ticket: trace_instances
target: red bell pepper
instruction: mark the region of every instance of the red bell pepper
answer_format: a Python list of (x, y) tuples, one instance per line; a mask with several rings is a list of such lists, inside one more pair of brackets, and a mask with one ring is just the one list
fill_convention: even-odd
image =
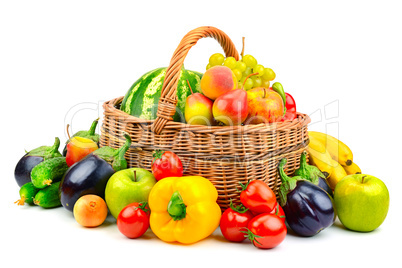
[(285, 93), (286, 97), (286, 112), (282, 120), (283, 121), (293, 120), (297, 117), (296, 104), (294, 99), (289, 93)]
[(73, 165), (75, 163), (79, 161), (89, 154), (96, 150), (98, 148), (97, 144), (93, 141), (89, 139), (80, 137), (73, 137), (67, 145), (67, 149), (66, 162), (69, 167)]

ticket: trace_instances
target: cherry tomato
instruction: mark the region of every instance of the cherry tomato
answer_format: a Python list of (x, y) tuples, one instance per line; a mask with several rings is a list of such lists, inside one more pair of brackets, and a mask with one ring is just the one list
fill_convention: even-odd
[(137, 238), (141, 236), (146, 232), (149, 227), (149, 218), (150, 214), (149, 209), (146, 202), (144, 203), (135, 203), (130, 204), (123, 208), (119, 214), (117, 218), (117, 226), (120, 232), (124, 235), (129, 238)]
[(267, 184), (262, 181), (258, 180), (249, 181), (246, 185), (241, 184), (243, 189), (240, 195), (240, 201), (245, 207), (250, 209), (253, 213), (257, 214), (266, 213), (270, 213), (276, 206), (277, 202), (275, 194), (272, 190)]
[(181, 177), (183, 174), (183, 168), (182, 163), (179, 157), (175, 153), (167, 151), (156, 150), (153, 155), (154, 158), (151, 166), (152, 172), (155, 177), (157, 181), (167, 177)]
[(241, 205), (237, 207), (232, 204), (231, 201), (230, 207), (225, 210), (221, 217), (220, 224), (220, 228), (223, 236), (228, 240), (234, 242), (240, 242), (246, 239), (245, 235), (242, 231), (246, 230), (249, 222), (254, 216), (248, 209)]
[(278, 202), (277, 205), (275, 207), (270, 213), (271, 214), (277, 215), (281, 220), (285, 223), (286, 220), (284, 211), (281, 206), (280, 206)]
[(258, 248), (264, 249), (268, 249), (273, 248), (279, 245), (285, 238), (287, 233), (287, 229), (285, 223), (276, 215), (267, 213), (263, 213), (255, 217), (249, 222), (248, 226), (247, 235), (251, 242)]

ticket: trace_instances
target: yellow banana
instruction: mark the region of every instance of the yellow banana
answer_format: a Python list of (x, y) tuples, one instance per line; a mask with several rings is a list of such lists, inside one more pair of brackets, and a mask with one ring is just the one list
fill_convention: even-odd
[(361, 174), (362, 172), (359, 166), (354, 162), (349, 166), (343, 166), (343, 167), (348, 175), (355, 174)]
[(324, 145), (315, 139), (310, 137), (310, 141), (307, 150), (309, 154), (309, 156), (310, 164), (314, 165), (320, 169), (326, 176), (328, 178), (332, 173), (333, 168), (331, 162), (332, 159), (330, 155), (326, 149)]
[(333, 191), (335, 188), (336, 184), (346, 176), (348, 175), (343, 167), (336, 161), (332, 159), (333, 172), (332, 173), (327, 180), (329, 184)]
[(353, 160), (353, 154), (349, 147), (345, 144), (339, 140), (335, 138), (334, 137), (324, 133), (312, 131), (309, 131), (308, 134), (311, 140), (311, 138), (313, 138), (319, 141), (324, 144), (332, 158), (339, 163), (344, 166), (349, 166), (352, 164)]

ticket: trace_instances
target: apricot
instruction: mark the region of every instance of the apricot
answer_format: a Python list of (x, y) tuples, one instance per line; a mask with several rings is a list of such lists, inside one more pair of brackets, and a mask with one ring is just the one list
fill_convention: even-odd
[(73, 211), (74, 217), (79, 224), (85, 227), (96, 227), (102, 224), (105, 220), (107, 216), (108, 212), (107, 206), (105, 201), (101, 197), (92, 194), (88, 194), (81, 197), (77, 200), (74, 206)]
[(203, 94), (207, 97), (213, 100), (217, 99), (220, 96), (232, 90), (237, 88), (237, 79), (231, 69), (225, 66), (213, 66), (205, 72), (201, 80), (200, 86)]

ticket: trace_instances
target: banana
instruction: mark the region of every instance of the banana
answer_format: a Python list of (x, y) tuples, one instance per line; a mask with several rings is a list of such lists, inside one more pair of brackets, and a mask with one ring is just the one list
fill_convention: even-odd
[(333, 191), (335, 188), (336, 184), (346, 176), (348, 175), (343, 167), (336, 161), (332, 159), (333, 172), (332, 173), (328, 178), (327, 180), (329, 184)]
[(325, 174), (327, 178), (331, 175), (333, 170), (332, 163), (331, 164), (332, 159), (330, 155), (323, 144), (314, 138), (310, 137), (310, 141), (307, 150), (309, 154), (309, 159), (311, 164), (315, 165), (317, 167)]
[(327, 134), (319, 132), (311, 131), (308, 132), (309, 137), (317, 140), (324, 144), (332, 158), (339, 163), (344, 166), (350, 166), (353, 162), (353, 154), (349, 147), (345, 144), (339, 140)]
[(354, 162), (349, 166), (343, 166), (343, 167), (348, 175), (355, 174), (361, 174), (362, 172), (359, 166)]

